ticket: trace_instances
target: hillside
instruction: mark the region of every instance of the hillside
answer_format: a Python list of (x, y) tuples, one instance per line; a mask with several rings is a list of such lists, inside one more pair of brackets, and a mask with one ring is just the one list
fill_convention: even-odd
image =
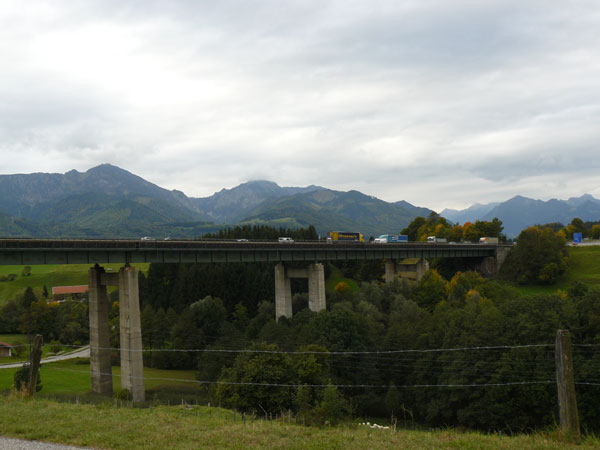
[(328, 231), (336, 230), (357, 231), (362, 232), (367, 237), (386, 233), (399, 233), (401, 229), (405, 227), (417, 216), (427, 216), (431, 211), (425, 208), (417, 208), (405, 202), (389, 203), (356, 191), (343, 192), (326, 189), (317, 191), (297, 194), (290, 197), (283, 198), (257, 207), (244, 222), (249, 223), (256, 222), (276, 224), (285, 218), (293, 219), (301, 226), (313, 225), (322, 236)]
[(38, 220), (44, 220), (43, 214), (48, 210), (48, 206), (56, 207), (64, 204), (68, 206), (68, 199), (78, 199), (84, 194), (103, 194), (108, 197), (133, 200), (142, 204), (151, 199), (155, 199), (189, 211), (198, 220), (203, 218), (201, 214), (187, 197), (178, 191), (169, 191), (146, 181), (130, 172), (109, 164), (104, 164), (93, 168), (83, 173), (73, 170), (64, 174), (50, 174), (42, 173), (11, 175), (0, 175), (0, 190), (3, 194), (0, 198), (0, 211), (10, 215)]
[(281, 187), (273, 182), (261, 180), (244, 183), (231, 189), (223, 189), (209, 197), (191, 199), (196, 206), (213, 220), (218, 223), (236, 223), (243, 219), (247, 216), (250, 211), (259, 205), (270, 201), (300, 193), (310, 192), (325, 189), (317, 186), (309, 186), (304, 188), (294, 187)]

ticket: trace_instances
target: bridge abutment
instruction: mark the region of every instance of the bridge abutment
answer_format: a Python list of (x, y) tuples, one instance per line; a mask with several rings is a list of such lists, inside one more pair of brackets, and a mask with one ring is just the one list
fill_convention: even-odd
[(391, 283), (396, 277), (405, 278), (414, 281), (420, 281), (425, 274), (429, 269), (429, 262), (423, 258), (409, 258), (400, 261), (389, 259), (385, 260), (385, 283)]
[(288, 268), (282, 263), (275, 265), (275, 310), (276, 320), (283, 316), (287, 318), (292, 318), (292, 305), (291, 278), (308, 278), (308, 296), (309, 310), (317, 312), (326, 309), (326, 299), (324, 269), (323, 264), (319, 263), (314, 263), (305, 268)]

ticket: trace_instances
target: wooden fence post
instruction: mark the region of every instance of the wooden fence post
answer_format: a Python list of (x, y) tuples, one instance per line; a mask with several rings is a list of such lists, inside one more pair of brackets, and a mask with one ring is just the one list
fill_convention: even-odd
[(36, 391), (36, 387), (42, 352), (43, 342), (43, 337), (39, 334), (35, 336), (33, 348), (30, 358), (30, 371), (28, 391), (28, 396), (33, 396)]
[(579, 422), (574, 381), (574, 374), (570, 334), (568, 330), (558, 330), (556, 335), (555, 348), (555, 357), (560, 424), (561, 435), (568, 440), (577, 443), (581, 441)]

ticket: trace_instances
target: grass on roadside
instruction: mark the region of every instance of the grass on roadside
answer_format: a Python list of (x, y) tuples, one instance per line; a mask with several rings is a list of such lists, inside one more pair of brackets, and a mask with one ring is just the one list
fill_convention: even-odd
[(243, 449), (250, 448), (279, 449), (397, 449), (445, 448), (486, 449), (579, 449), (598, 448), (600, 441), (592, 437), (585, 438), (582, 445), (576, 446), (557, 441), (552, 433), (540, 433), (512, 436), (454, 431), (450, 429), (427, 431), (403, 430), (380, 430), (354, 424), (344, 426), (306, 427), (297, 424), (244, 418), (238, 413), (214, 407), (184, 405), (167, 407), (140, 408), (116, 407), (108, 403), (96, 405), (60, 403), (42, 399), (24, 400), (13, 394), (0, 403), (0, 428), (5, 436), (100, 448), (121, 449), (174, 449), (213, 448)]

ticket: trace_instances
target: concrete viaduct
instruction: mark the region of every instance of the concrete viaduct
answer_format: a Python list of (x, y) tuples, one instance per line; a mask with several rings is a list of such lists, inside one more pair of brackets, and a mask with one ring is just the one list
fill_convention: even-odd
[[(428, 268), (427, 258), (471, 258), (484, 275), (491, 275), (497, 272), (511, 246), (506, 245), (409, 243), (397, 244), (299, 242), (295, 243), (188, 240), (182, 241), (36, 239), (0, 239), (0, 265), (86, 264), (91, 266), (89, 273), (90, 363), (92, 391), (111, 396), (113, 391), (108, 318), (109, 307), (107, 286), (119, 286), (121, 387), (130, 391), (134, 402), (143, 402), (145, 398), (143, 377), (142, 342), (137, 270), (129, 263), (192, 263), (275, 262), (275, 294), (276, 318), (292, 316), (291, 278), (308, 278), (309, 296), (309, 307), (313, 312), (326, 309), (324, 268), (321, 261), (349, 260), (385, 260), (385, 281), (390, 282), (397, 276), (407, 276), (419, 280)], [(122, 263), (123, 267), (116, 273), (106, 272), (100, 264)], [(291, 262), (305, 262), (305, 268), (287, 267)]]

